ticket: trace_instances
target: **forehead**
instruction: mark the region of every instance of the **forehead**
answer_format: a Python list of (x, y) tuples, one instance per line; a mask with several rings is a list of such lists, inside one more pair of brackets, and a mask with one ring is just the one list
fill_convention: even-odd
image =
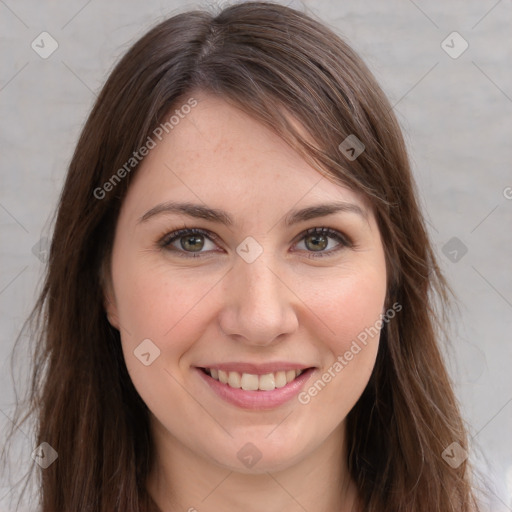
[[(366, 206), (362, 197), (354, 191), (331, 181), (311, 166), (277, 134), (238, 108), (216, 96), (201, 93), (193, 95), (197, 104), (174, 118), (175, 123), (162, 137), (141, 163), (125, 199), (126, 206), (151, 207), (151, 203), (175, 199), (206, 203), (210, 206), (226, 209), (228, 204), (235, 210), (275, 209), (280, 206), (291, 208), (295, 203), (306, 201), (345, 200)], [(180, 110), (180, 103), (172, 111)]]

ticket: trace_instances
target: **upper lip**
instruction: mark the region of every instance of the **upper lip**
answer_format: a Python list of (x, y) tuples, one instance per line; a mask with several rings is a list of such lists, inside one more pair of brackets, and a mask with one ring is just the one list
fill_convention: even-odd
[(247, 373), (257, 375), (262, 375), (279, 371), (294, 370), (303, 370), (313, 367), (310, 365), (305, 365), (300, 363), (286, 362), (274, 362), (259, 364), (240, 362), (225, 362), (227, 363), (207, 364), (197, 367), (200, 368), (215, 369), (230, 372)]

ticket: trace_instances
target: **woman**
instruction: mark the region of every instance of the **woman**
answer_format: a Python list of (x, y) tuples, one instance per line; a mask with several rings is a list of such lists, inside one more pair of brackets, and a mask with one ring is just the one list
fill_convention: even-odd
[(41, 510), (139, 511), (214, 510), (464, 512), (477, 510), (470, 484), (466, 433), (440, 352), (435, 300), (446, 301), (448, 288), (437, 266), (420, 211), (402, 136), (390, 105), (364, 63), (342, 40), (319, 22), (290, 8), (262, 2), (250, 2), (228, 7), (217, 15), (197, 11), (178, 15), (159, 24), (133, 46), (115, 68), (101, 92), (79, 140), (60, 200), (44, 289), (36, 307), (42, 333), (35, 357), (31, 402), (38, 421), (36, 460), (41, 468)]

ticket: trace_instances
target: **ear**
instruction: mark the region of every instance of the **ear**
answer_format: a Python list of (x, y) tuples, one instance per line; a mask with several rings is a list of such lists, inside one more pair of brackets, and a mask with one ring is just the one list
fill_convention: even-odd
[(107, 318), (110, 324), (119, 331), (119, 323), (116, 303), (112, 293), (110, 292), (104, 291), (104, 301), (103, 303)]
[(100, 272), (100, 281), (103, 292), (103, 305), (108, 321), (115, 329), (119, 330), (119, 323), (117, 306), (110, 273), (106, 268), (106, 264), (102, 264)]

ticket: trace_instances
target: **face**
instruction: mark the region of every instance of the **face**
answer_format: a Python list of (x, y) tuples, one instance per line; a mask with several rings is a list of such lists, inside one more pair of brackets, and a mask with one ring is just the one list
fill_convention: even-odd
[(173, 446), (185, 449), (200, 460), (239, 472), (261, 472), (287, 468), (319, 450), (330, 438), (342, 439), (345, 418), (363, 392), (374, 366), (379, 338), (374, 329), (383, 312), (386, 290), (385, 256), (376, 221), (370, 208), (358, 193), (326, 179), (266, 127), (222, 100), (206, 94), (196, 94), (197, 103), (146, 156), (131, 185), (120, 212), (113, 245), (110, 286), (106, 290), (106, 305), (111, 323), (120, 330), (124, 358), (133, 383), (150, 410), (153, 429)]

